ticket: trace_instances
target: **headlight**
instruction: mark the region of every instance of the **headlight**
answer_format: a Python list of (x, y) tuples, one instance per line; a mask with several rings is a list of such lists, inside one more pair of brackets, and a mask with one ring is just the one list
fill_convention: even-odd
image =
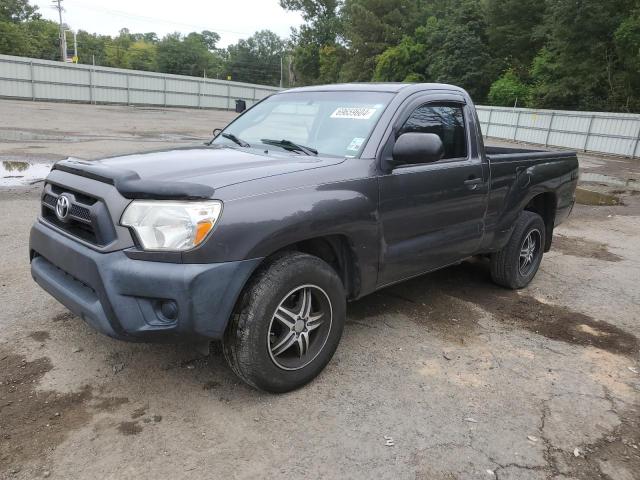
[(203, 201), (199, 202), (185, 201), (141, 201), (135, 200), (125, 209), (120, 222), (122, 226), (129, 227), (133, 229), (143, 249), (148, 250), (158, 250), (181, 251), (192, 249), (202, 243), (212, 230), (222, 211), (222, 201)]

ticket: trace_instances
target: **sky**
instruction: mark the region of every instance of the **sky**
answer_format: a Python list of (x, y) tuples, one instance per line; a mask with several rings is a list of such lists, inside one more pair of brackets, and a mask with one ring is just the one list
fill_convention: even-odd
[[(164, 34), (175, 32), (188, 33), (194, 31), (210, 30), (218, 33), (221, 37), (218, 47), (225, 47), (251, 35), (258, 30), (269, 29), (284, 38), (289, 36), (291, 27), (298, 27), (302, 22), (301, 16), (296, 12), (288, 12), (280, 7), (278, 0), (181, 0), (177, 1), (157, 0), (63, 0), (63, 21), (74, 30), (83, 30), (93, 33), (116, 35), (121, 28), (127, 28), (134, 33), (156, 32), (161, 38)], [(53, 0), (31, 0), (31, 3), (37, 5), (42, 16), (47, 19), (58, 21), (58, 11), (51, 7)]]

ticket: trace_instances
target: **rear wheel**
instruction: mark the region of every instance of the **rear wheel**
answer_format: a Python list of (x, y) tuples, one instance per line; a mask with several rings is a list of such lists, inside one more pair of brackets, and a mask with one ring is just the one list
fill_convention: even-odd
[(538, 214), (528, 211), (523, 211), (518, 218), (511, 237), (506, 246), (500, 251), (491, 255), (491, 273), (493, 281), (502, 286), (513, 289), (520, 289), (526, 287), (534, 278), (539, 268), (543, 255), (545, 240), (545, 225), (543, 220)]
[(273, 259), (256, 273), (245, 288), (224, 337), (223, 346), (225, 357), (233, 371), (243, 380), (254, 387), (273, 392), (286, 392), (302, 386), (317, 376), (331, 359), (340, 340), (346, 315), (346, 298), (341, 280), (330, 266), (319, 258), (309, 255), (295, 252), (281, 255)]

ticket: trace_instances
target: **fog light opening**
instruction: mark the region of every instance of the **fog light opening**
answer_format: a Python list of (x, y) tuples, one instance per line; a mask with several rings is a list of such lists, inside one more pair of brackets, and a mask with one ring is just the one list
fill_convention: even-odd
[(160, 302), (159, 309), (161, 314), (166, 320), (171, 321), (175, 321), (178, 316), (178, 307), (175, 301), (171, 300), (164, 300)]

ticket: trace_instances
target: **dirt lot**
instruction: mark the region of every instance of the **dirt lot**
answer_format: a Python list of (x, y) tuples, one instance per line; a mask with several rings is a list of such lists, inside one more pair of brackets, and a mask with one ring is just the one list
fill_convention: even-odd
[(190, 346), (125, 344), (97, 334), (39, 289), (30, 278), (27, 254), (28, 230), (37, 213), (40, 183), (36, 183), (42, 164), (71, 155), (88, 158), (197, 142), (234, 116), (227, 112), (35, 103), (0, 100), (0, 286), (0, 479), (60, 478), (299, 478), (544, 479), (640, 479), (640, 164), (621, 159), (580, 158), (586, 181), (571, 219), (557, 230), (553, 250), (547, 255), (532, 286), (516, 294), (491, 285), (484, 261), (469, 262), (379, 292), (350, 305), (343, 340), (331, 364), (316, 381), (297, 392), (276, 396), (257, 392), (240, 383), (227, 368), (218, 349), (205, 358)]

